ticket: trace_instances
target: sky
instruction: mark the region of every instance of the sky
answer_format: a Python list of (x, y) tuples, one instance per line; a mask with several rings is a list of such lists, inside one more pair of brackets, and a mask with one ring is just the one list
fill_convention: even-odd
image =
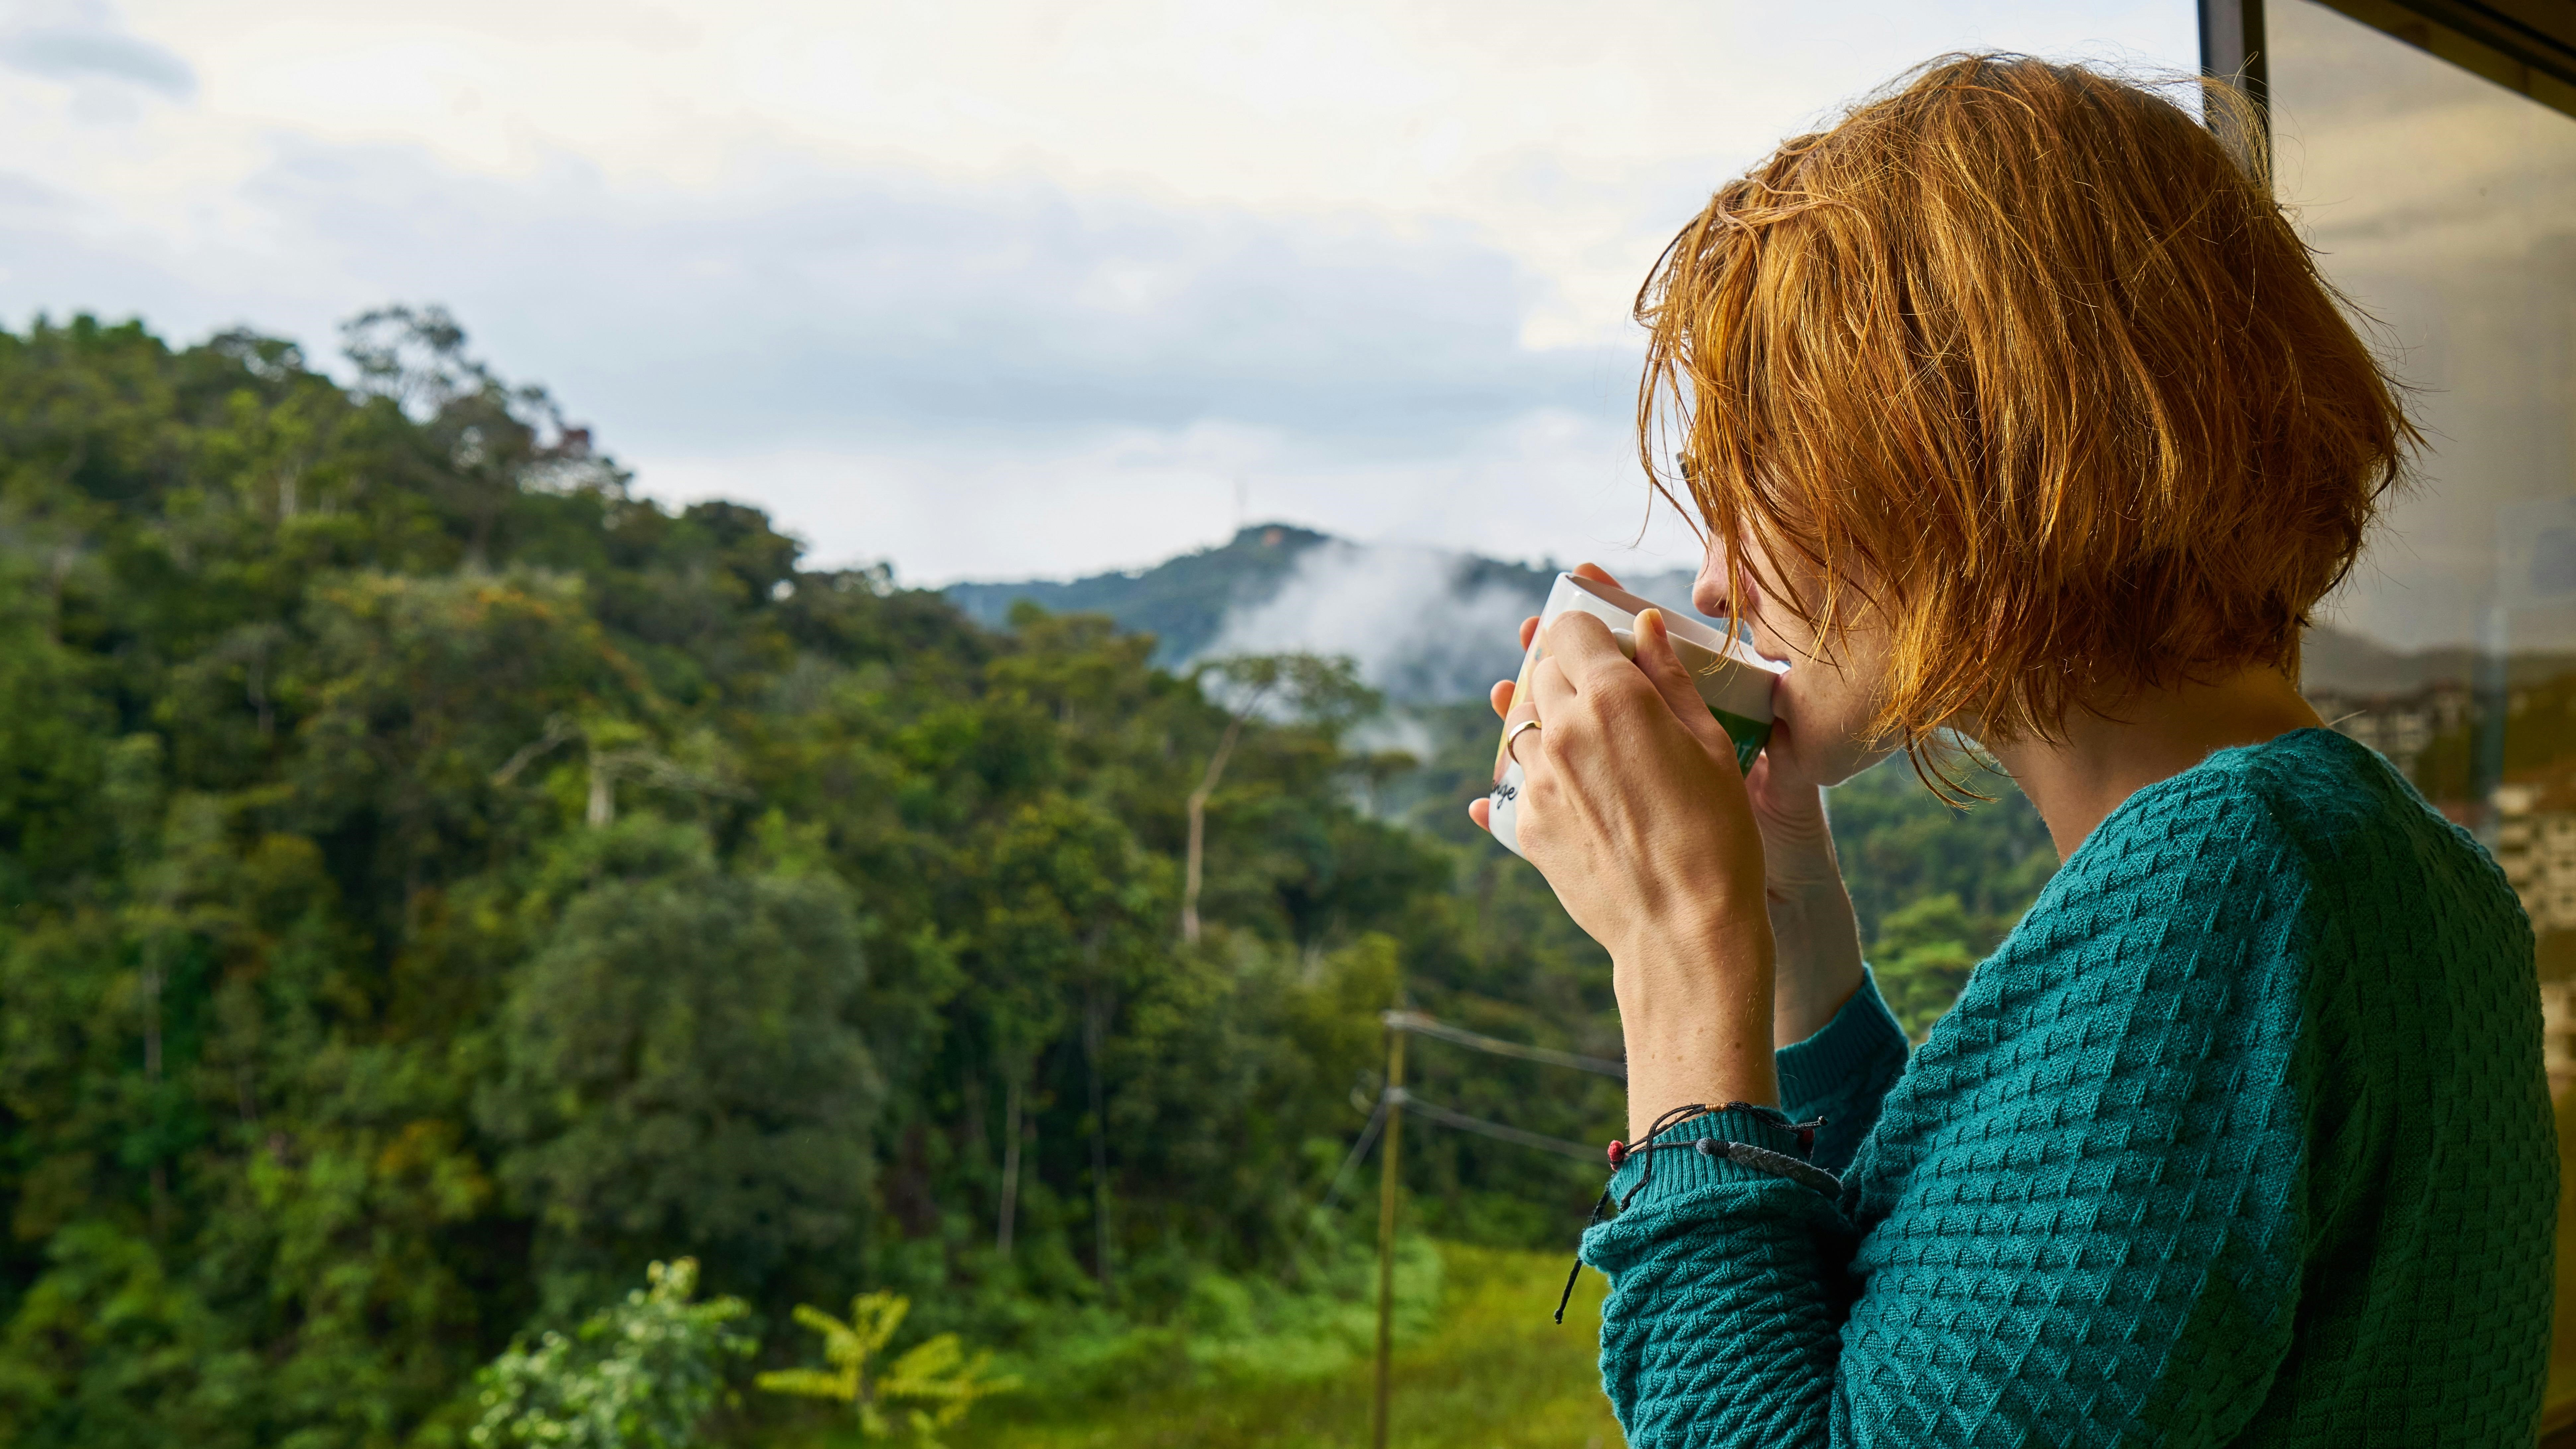
[(1953, 48), (2007, 48), (2169, 74), (2196, 63), (2192, 0), (1851, 0), (1795, 7), (1755, 0), (1199, 3), (598, 3), (582, 0), (446, 0), (432, 7), (284, 0), (16, 0), (0, 18), (0, 325), (89, 311), (188, 341), (243, 324), (334, 359), (339, 321), (380, 303), (445, 304), (504, 376), (544, 383), (655, 498), (733, 498), (766, 507), (821, 566), (888, 561), (905, 582), (1066, 576), (1145, 565), (1257, 521), (1288, 520), (1373, 542), (1669, 569), (1693, 550), (1677, 519), (1650, 520), (1629, 431), (1638, 344), (1627, 306), (1661, 245), (1719, 183), (1906, 67)]

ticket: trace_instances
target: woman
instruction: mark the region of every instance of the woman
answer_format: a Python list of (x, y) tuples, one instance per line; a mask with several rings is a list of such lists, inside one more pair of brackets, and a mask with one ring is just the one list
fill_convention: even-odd
[[(2295, 686), (2301, 627), (2348, 568), (2413, 436), (2395, 396), (2261, 182), (2169, 100), (2081, 69), (1988, 56), (1941, 63), (1723, 188), (1662, 259), (1638, 307), (1652, 334), (1640, 432), (1671, 444), (1710, 546), (1696, 604), (1744, 619), (1764, 653), (1790, 659), (1770, 750), (1743, 776), (1654, 617), (1640, 619), (1632, 665), (1592, 618), (1555, 623), (1525, 700), (1494, 692), (1526, 779), (1518, 838), (1576, 920), (1610, 951), (1626, 1041), (1633, 1148), (1613, 1148), (1615, 1215), (1585, 1234), (1583, 1258), (1611, 1276), (1601, 1347), (1605, 1383), (1633, 1445), (2531, 1444), (2547, 1348), (2556, 1174), (2529, 926), (2496, 867), (2374, 754), (2324, 729)], [(1886, 755), (1962, 735), (1992, 754), (2043, 814), (2064, 865), (1913, 1058), (1864, 968), (1819, 793)]]

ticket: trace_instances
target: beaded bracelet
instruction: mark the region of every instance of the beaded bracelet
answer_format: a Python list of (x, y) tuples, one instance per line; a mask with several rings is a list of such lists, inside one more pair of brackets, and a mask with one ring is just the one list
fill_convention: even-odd
[[(1607, 1157), (1614, 1173), (1633, 1157), (1642, 1159), (1639, 1179), (1617, 1203), (1622, 1213), (1651, 1181), (1655, 1153), (1672, 1150), (1693, 1150), (1706, 1157), (1721, 1157), (1752, 1169), (1795, 1182), (1831, 1198), (1839, 1197), (1842, 1188), (1838, 1177), (1801, 1159), (1754, 1144), (1706, 1137), (1665, 1142), (1654, 1140), (1664, 1131), (1702, 1116), (1737, 1110), (1780, 1116), (1776, 1111), (1740, 1102), (1729, 1102), (1715, 1109), (1699, 1103), (1667, 1111), (1651, 1125), (1643, 1141), (1633, 1147), (1615, 1139), (1608, 1145)], [(1783, 1123), (1795, 1134), (1801, 1151), (1810, 1151), (1825, 1120), (1820, 1117), (1806, 1123)], [(1578, 1252), (1553, 1319), (1560, 1325), (1582, 1265)], [(1587, 1229), (1604, 1221), (1614, 1188), (1607, 1184), (1587, 1218)]]

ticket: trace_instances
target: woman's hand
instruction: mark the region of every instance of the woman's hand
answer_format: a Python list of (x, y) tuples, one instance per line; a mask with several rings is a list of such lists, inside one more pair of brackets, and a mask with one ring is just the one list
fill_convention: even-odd
[[(1765, 895), (1775, 946), (1774, 1040), (1784, 1045), (1804, 1040), (1826, 1025), (1860, 985), (1863, 959), (1858, 926), (1827, 823), (1822, 789), (1807, 770), (1793, 718), (1776, 719), (1770, 744), (1744, 777), (1744, 790), (1761, 839)], [(1656, 683), (1693, 727), (1723, 735), (1679, 670)], [(1513, 684), (1507, 680), (1492, 687), (1491, 706), (1509, 725), (1532, 714), (1514, 709)], [(1619, 588), (1618, 580), (1596, 565), (1585, 562), (1572, 571), (1579, 576)], [(1525, 651), (1537, 633), (1538, 619), (1532, 615), (1521, 623), (1520, 644)], [(1469, 811), (1480, 828), (1488, 824), (1489, 804), (1478, 798)]]
[(1573, 613), (1549, 626), (1547, 655), (1531, 674), (1530, 699), (1514, 701), (1511, 716), (1541, 721), (1512, 743), (1526, 778), (1517, 816), (1520, 842), (1577, 923), (1610, 951), (1627, 1044), (1632, 1130), (1641, 1132), (1659, 1112), (1693, 1102), (1777, 1102), (1772, 1069), (1772, 937), (1764, 899), (1763, 846), (1729, 737), (1705, 708), (1672, 647), (1659, 610), (1638, 617), (1633, 665), (1598, 618)]

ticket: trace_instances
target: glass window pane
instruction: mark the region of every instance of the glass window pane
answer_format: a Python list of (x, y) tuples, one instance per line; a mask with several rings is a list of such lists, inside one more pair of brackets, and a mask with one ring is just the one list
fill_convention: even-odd
[[(2564, 1146), (2576, 1139), (2576, 779), (2576, 337), (2576, 120), (2308, 0), (2276, 0), (2267, 17), (2278, 176), (2329, 276), (2376, 323), (2428, 436), (2419, 479), (2306, 647), (2305, 686), (2325, 718), (2403, 766), (2433, 802), (2488, 843), (2517, 889), (2538, 933), (2547, 1064)], [(2553, 1408), (2576, 1400), (2576, 1345), (2563, 1308), (2549, 1395)], [(2559, 1246), (2561, 1304), (2576, 1276), (2576, 1241)]]

